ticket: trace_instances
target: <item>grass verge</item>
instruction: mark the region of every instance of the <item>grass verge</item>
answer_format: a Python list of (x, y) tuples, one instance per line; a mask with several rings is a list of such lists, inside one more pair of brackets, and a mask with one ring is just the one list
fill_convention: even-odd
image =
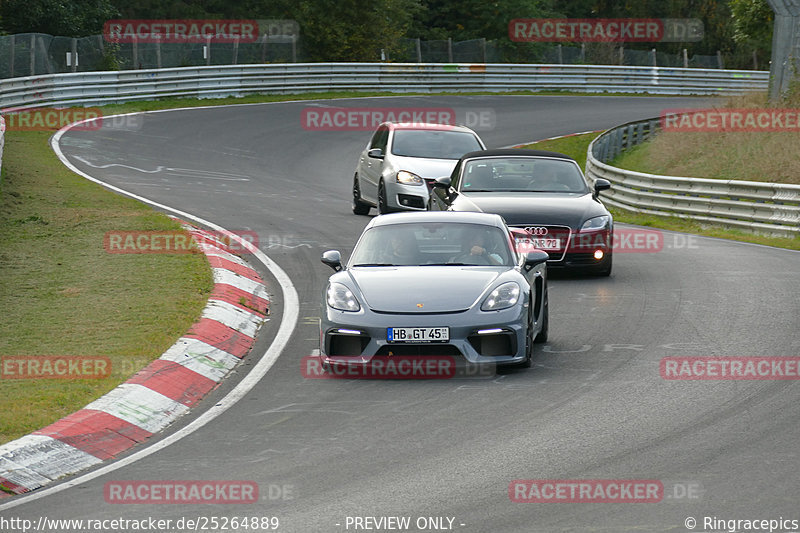
[[(777, 108), (789, 111), (795, 119), (795, 128), (790, 128), (786, 122), (786, 131), (759, 131), (754, 121), (750, 131), (729, 131), (720, 126), (718, 131), (703, 132), (681, 131), (663, 131), (645, 143), (623, 153), (612, 162), (615, 167), (655, 174), (729, 180), (757, 181), (800, 185), (800, 161), (795, 154), (800, 143), (800, 130), (796, 127), (800, 94), (791, 95), (784, 101), (770, 103), (765, 94), (752, 93), (744, 96), (728, 98), (715, 107), (720, 110), (749, 110), (766, 111)], [(781, 128), (785, 122), (780, 121)]]
[(103, 379), (62, 380), (58, 379), (0, 379), (3, 408), (0, 412), (0, 443), (6, 442), (52, 423), (106, 393), (167, 350), (199, 317), (213, 284), (205, 256), (198, 254), (108, 254), (103, 247), (105, 233), (112, 230), (172, 231), (180, 228), (174, 221), (138, 202), (113, 193), (65, 169), (48, 145), (49, 132), (11, 132), (7, 132), (3, 160), (2, 195), (0, 199), (0, 307), (4, 313), (0, 326), (0, 357), (61, 355), (80, 356), (107, 356), (111, 362), (111, 375)]
[[(800, 236), (789, 238), (757, 235), (697, 222), (691, 219), (643, 214), (616, 208), (609, 208), (616, 222), (626, 223), (680, 232), (765, 245), (796, 250), (800, 250)], [(533, 143), (525, 146), (525, 148), (553, 151), (563, 153), (572, 157), (585, 169), (588, 146), (600, 133), (589, 133)]]

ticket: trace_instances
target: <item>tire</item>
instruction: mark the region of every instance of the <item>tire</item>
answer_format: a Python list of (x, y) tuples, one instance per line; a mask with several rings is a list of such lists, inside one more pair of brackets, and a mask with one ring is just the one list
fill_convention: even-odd
[(387, 203), (386, 192), (384, 182), (381, 180), (379, 184), (378, 191), (378, 214), (387, 214), (392, 212)]
[(525, 360), (518, 365), (518, 368), (529, 368), (532, 366), (533, 348), (534, 339), (533, 336), (533, 306), (529, 304), (529, 310), (527, 322), (525, 356)]
[(534, 340), (534, 343), (539, 344), (547, 342), (549, 333), (549, 305), (547, 293), (546, 291), (545, 294), (542, 313), (543, 311), (542, 326), (541, 331), (539, 332)]
[(359, 215), (368, 215), (371, 208), (371, 206), (361, 200), (360, 186), (357, 174), (354, 176), (354, 180), (352, 192), (352, 210), (354, 214)]

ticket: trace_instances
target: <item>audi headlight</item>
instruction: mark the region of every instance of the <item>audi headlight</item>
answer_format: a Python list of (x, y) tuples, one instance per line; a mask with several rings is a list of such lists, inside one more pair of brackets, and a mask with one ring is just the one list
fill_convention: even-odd
[(514, 305), (519, 301), (520, 289), (519, 285), (515, 282), (506, 282), (496, 288), (486, 297), (481, 306), (481, 311), (493, 311), (508, 308)]
[(360, 310), (360, 306), (355, 296), (351, 290), (341, 283), (332, 283), (328, 286), (327, 293), (327, 303), (331, 308), (344, 311), (351, 311), (355, 312)]
[(603, 215), (591, 218), (584, 222), (580, 230), (592, 230), (607, 229), (610, 225), (611, 217), (607, 215)]
[(396, 182), (407, 185), (420, 185), (424, 184), (424, 180), (419, 176), (406, 170), (402, 170), (397, 173), (396, 178)]

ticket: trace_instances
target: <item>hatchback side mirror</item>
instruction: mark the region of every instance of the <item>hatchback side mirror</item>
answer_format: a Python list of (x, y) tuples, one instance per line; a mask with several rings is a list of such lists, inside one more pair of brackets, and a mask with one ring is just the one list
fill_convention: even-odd
[(379, 159), (384, 159), (384, 155), (381, 149), (379, 148), (373, 148), (368, 151), (367, 154), (370, 158)]

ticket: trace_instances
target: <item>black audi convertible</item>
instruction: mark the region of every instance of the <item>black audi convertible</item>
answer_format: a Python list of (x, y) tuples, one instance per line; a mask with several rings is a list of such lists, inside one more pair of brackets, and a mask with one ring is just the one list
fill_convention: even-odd
[(549, 256), (548, 267), (561, 267), (607, 276), (611, 274), (613, 250), (613, 218), (599, 199), (600, 192), (610, 188), (610, 182), (599, 178), (590, 186), (576, 161), (570, 157), (560, 153), (519, 149), (495, 149), (467, 153), (459, 161), (450, 176), (435, 180), (428, 204), (428, 210), (453, 211), (474, 211), (500, 214), (515, 234), (518, 248), (533, 248), (546, 251)]

